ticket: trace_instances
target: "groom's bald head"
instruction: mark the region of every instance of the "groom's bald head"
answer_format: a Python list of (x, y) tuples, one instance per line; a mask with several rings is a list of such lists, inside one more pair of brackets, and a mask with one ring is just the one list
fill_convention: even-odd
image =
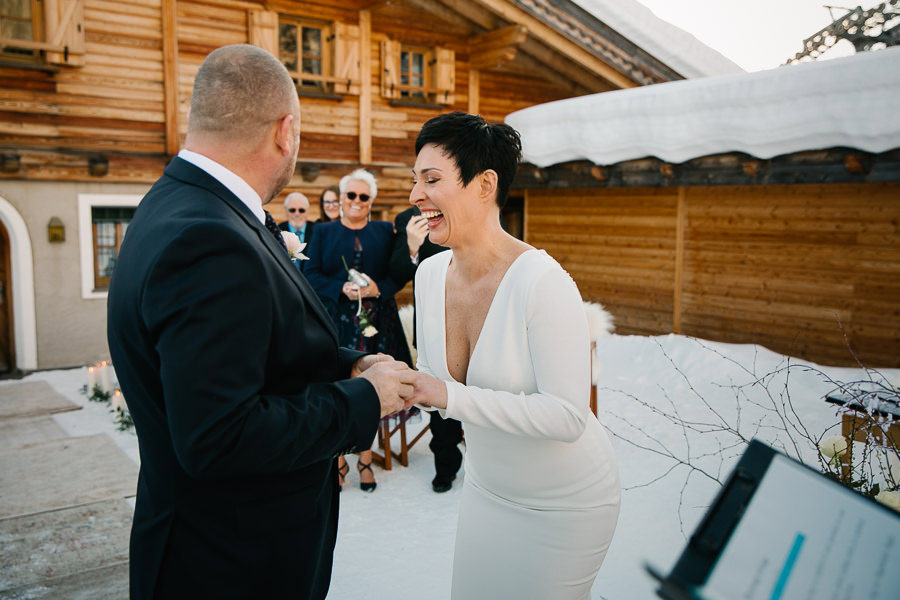
[(258, 140), (268, 127), (286, 115), (295, 113), (297, 102), (297, 94), (292, 80), (285, 67), (273, 55), (253, 45), (240, 44), (220, 47), (209, 54), (202, 64), (195, 78), (190, 107), (188, 134), (207, 136), (225, 141), (240, 142), (253, 142)]

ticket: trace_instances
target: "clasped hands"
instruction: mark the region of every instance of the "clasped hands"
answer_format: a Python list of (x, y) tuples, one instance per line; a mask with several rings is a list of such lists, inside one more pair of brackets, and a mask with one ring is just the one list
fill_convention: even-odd
[(351, 377), (361, 377), (369, 381), (375, 389), (381, 405), (381, 418), (408, 408), (415, 404), (436, 408), (447, 408), (446, 389), (444, 383), (431, 376), (412, 369), (405, 363), (384, 354), (373, 354), (364, 356), (357, 360), (351, 372)]

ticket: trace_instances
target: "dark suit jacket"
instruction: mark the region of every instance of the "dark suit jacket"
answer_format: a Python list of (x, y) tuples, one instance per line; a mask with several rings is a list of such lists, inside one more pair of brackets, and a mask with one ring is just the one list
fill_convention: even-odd
[(347, 380), (353, 363), (363, 354), (339, 348), (333, 324), (311, 287), (289, 260), (285, 251), (244, 204), (208, 173), (176, 157), (139, 205), (121, 249), (108, 293), (108, 343), (120, 385), (134, 420), (142, 460), (131, 540), (131, 598), (324, 598), (329, 584), (338, 510), (335, 459), (338, 454), (370, 448), (379, 420), (379, 402), (372, 384), (360, 378)]
[(393, 246), (393, 229), (391, 223), (382, 221), (371, 221), (364, 228), (357, 230), (350, 229), (344, 226), (338, 221), (317, 224), (316, 243), (309, 246), (309, 260), (304, 263), (304, 271), (310, 283), (322, 299), (329, 303), (336, 303), (341, 294), (343, 285), (347, 280), (347, 274), (342, 257), (350, 267), (354, 253), (354, 240), (358, 237), (361, 245), (364, 249), (360, 271), (372, 278), (376, 283), (382, 297), (393, 297), (401, 287), (390, 276), (388, 265)]
[[(304, 242), (309, 244), (313, 238), (315, 226), (315, 222), (311, 221), (307, 221), (306, 228), (305, 237)], [(278, 224), (279, 229), (283, 231), (290, 231), (289, 227), (289, 223), (286, 221)]]
[[(397, 283), (403, 286), (414, 278), (418, 266), (412, 263), (409, 253), (408, 240), (406, 229), (410, 219), (415, 215), (420, 215), (421, 213), (417, 206), (413, 206), (399, 213), (395, 219), (394, 225), (396, 232), (394, 245), (389, 265), (390, 274)], [(447, 250), (447, 247), (433, 243), (428, 235), (420, 247), (418, 263), (440, 252)], [(416, 342), (414, 328), (413, 339), (413, 346)]]

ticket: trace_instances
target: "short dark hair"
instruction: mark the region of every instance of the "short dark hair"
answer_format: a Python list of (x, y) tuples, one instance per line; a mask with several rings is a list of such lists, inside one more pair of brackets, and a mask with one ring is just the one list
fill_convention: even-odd
[(425, 123), (418, 135), (415, 144), (416, 156), (426, 144), (436, 144), (455, 162), (460, 174), (460, 183), (466, 187), (477, 175), (489, 169), (494, 170), (498, 176), (497, 204), (501, 209), (505, 206), (509, 192), (521, 155), (521, 140), (517, 131), (505, 123), (490, 123), (480, 116), (458, 111), (434, 117)]

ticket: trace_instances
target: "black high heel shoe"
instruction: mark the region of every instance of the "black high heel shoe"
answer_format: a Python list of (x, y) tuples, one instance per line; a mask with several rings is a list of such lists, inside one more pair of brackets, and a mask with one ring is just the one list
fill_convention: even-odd
[(345, 461), (342, 467), (338, 467), (337, 471), (339, 478), (339, 491), (341, 491), (345, 481), (346, 476), (349, 472), (349, 464)]
[[(378, 482), (373, 482), (369, 483), (360, 481), (360, 487), (362, 491), (367, 492), (373, 492), (376, 488)], [(360, 460), (357, 464), (358, 471), (360, 474), (365, 470), (367, 470), (374, 475), (374, 473), (371, 468), (371, 462), (367, 463), (362, 463)]]

